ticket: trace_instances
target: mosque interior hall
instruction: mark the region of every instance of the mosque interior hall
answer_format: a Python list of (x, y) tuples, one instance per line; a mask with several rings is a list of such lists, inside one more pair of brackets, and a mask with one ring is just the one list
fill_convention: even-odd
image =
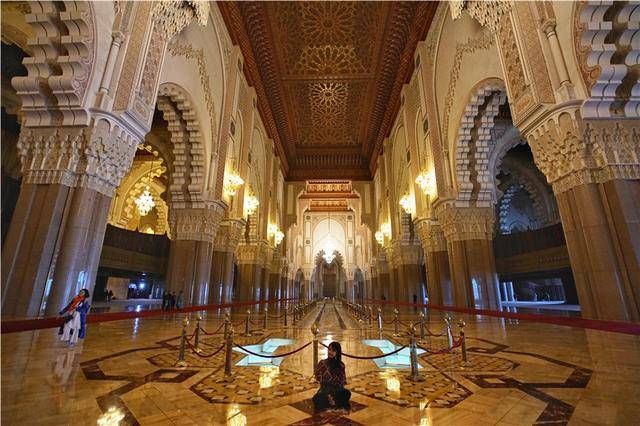
[(8, 425), (564, 425), (634, 425), (640, 416), (640, 1), (459, 0), (446, 1), (220, 1), (189, 0), (105, 1), (2, 1), (1, 6), (1, 419)]

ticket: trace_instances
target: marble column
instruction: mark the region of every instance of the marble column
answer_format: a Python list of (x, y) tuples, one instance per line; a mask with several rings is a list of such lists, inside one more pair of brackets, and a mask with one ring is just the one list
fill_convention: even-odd
[(210, 294), (208, 303), (232, 303), (232, 298), (234, 275), (234, 254), (243, 235), (246, 223), (243, 219), (225, 219), (221, 221), (218, 231), (214, 240), (210, 283), (213, 290)]
[(395, 300), (403, 302), (413, 302), (414, 294), (419, 302), (421, 293), (422, 277), (421, 269), (422, 267), (422, 250), (420, 246), (416, 244), (405, 245), (403, 244), (395, 244), (393, 252), (394, 262), (397, 279), (395, 286)]
[[(43, 305), (45, 315), (55, 315), (83, 287), (93, 293), (98, 264), (106, 227), (109, 207), (115, 189), (130, 166), (140, 137), (123, 132), (116, 121), (107, 123), (105, 119), (93, 122), (88, 126), (28, 127), (26, 120), (19, 138), (23, 178), (14, 214), (2, 249), (2, 315), (12, 317), (28, 317), (40, 315)], [(109, 153), (117, 147), (120, 154), (115, 160)], [(75, 144), (69, 141), (82, 141)]]
[(264, 290), (268, 285), (268, 272), (265, 277), (264, 271), (269, 271), (264, 267), (265, 263), (266, 250), (267, 244), (262, 241), (248, 243), (241, 243), (236, 251), (238, 264), (238, 288), (240, 301), (260, 301)]
[(169, 221), (172, 237), (167, 275), (168, 288), (178, 294), (182, 291), (183, 295), (184, 306), (208, 303), (210, 290), (211, 264), (213, 252), (213, 241), (226, 207), (223, 202), (213, 202), (204, 208), (169, 208)]
[(625, 180), (617, 179), (598, 184), (594, 183), (576, 186), (556, 195), (571, 264), (583, 317), (632, 321), (640, 321), (640, 180)]
[(582, 316), (591, 318), (630, 321), (640, 321), (640, 157), (638, 150), (638, 119), (583, 119), (584, 116), (606, 114), (606, 111), (593, 111), (593, 105), (558, 109), (525, 132), (537, 165), (551, 184), (557, 200)]
[(429, 302), (436, 305), (454, 305), (453, 292), (451, 284), (450, 272), (448, 255), (446, 246), (446, 242), (442, 228), (437, 221), (433, 220), (420, 219), (415, 222), (416, 228), (420, 237), (425, 257), (425, 264), (427, 279), (427, 290)]
[(386, 252), (381, 250), (378, 256), (377, 260), (378, 282), (379, 292), (377, 296), (379, 299), (383, 299), (390, 300), (390, 282), (389, 265), (387, 259)]
[(450, 203), (443, 203), (434, 207), (439, 221), (442, 225), (446, 239), (454, 301), (455, 306), (485, 309), (498, 309), (500, 300), (499, 296), (498, 281), (492, 243), (494, 212), (492, 208), (464, 207), (457, 207)]

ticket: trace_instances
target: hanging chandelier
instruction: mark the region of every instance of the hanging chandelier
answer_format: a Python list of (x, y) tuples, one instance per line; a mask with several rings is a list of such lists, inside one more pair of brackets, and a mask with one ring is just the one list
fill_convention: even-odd
[(328, 264), (332, 263), (335, 257), (334, 252), (335, 250), (331, 244), (332, 240), (331, 231), (330, 229), (331, 225), (330, 214), (328, 211), (328, 231), (327, 242), (323, 251), (324, 251), (323, 257)]
[(415, 181), (421, 188), (425, 195), (432, 195), (436, 193), (435, 177), (434, 176), (433, 171), (429, 172), (425, 171), (418, 175)]
[(154, 200), (151, 194), (148, 185), (145, 189), (139, 196), (135, 201), (136, 206), (141, 217), (142, 216), (146, 216), (156, 205)]
[(244, 180), (238, 175), (232, 171), (225, 175), (223, 187), (224, 194), (229, 197), (233, 197), (236, 193), (240, 187), (240, 186), (244, 184)]
[(414, 215), (415, 213), (415, 202), (414, 198), (410, 195), (406, 195), (402, 196), (399, 202), (400, 205), (406, 213), (410, 215)]
[(260, 203), (258, 199), (253, 195), (248, 193), (245, 197), (244, 202), (244, 209), (247, 215), (249, 215), (253, 214), (256, 210)]

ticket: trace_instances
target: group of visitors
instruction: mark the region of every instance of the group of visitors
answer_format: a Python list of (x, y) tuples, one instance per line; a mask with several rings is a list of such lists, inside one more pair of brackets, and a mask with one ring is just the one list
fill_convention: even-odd
[(183, 291), (181, 290), (176, 297), (176, 292), (170, 292), (164, 291), (162, 298), (162, 310), (168, 310), (181, 309), (183, 306), (183, 299), (184, 301)]

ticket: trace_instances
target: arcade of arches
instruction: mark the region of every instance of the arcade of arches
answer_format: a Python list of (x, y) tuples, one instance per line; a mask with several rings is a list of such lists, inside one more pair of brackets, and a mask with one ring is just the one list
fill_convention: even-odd
[[(164, 294), (175, 294), (181, 307), (257, 302), (284, 303), (338, 298), (359, 304), (394, 302), (426, 304), (438, 309), (476, 309), (640, 324), (640, 5), (636, 2), (467, 1), (437, 2), (215, 2), (170, 0), (159, 2), (2, 2), (2, 321), (55, 316), (83, 287), (90, 291), (94, 313), (160, 308)], [(328, 303), (311, 313), (345, 339), (358, 339), (342, 307)], [(579, 395), (555, 396), (564, 413), (558, 421), (591, 418)], [(562, 364), (562, 329), (528, 324), (524, 330), (550, 334), (550, 357)], [(3, 377), (7, 350), (28, 351), (23, 334), (51, 340), (34, 331), (3, 337)], [(629, 360), (640, 353), (639, 338), (612, 334)], [(604, 346), (606, 331), (590, 340), (571, 328), (577, 347)], [(613, 423), (622, 424), (640, 411), (637, 396), (631, 409), (616, 408)], [(501, 343), (495, 324), (469, 324), (479, 339), (484, 331)], [(106, 412), (108, 405), (85, 382), (97, 417)], [(145, 423), (120, 392), (116, 398), (134, 424)], [(3, 397), (3, 412), (25, 424), (19, 406)], [(152, 322), (150, 343), (173, 335)], [(592, 379), (589, 398), (598, 398), (605, 385)], [(374, 412), (363, 408), (360, 423), (376, 423)], [(468, 394), (492, 384), (475, 377)], [(476, 421), (479, 410), (466, 417), (441, 417), (450, 421)], [(534, 371), (520, 386), (540, 393), (528, 380), (539, 381)], [(112, 354), (102, 343), (88, 358)], [(118, 351), (132, 348), (129, 340), (117, 337)], [(108, 336), (108, 325), (91, 325), (98, 335)], [(374, 406), (374, 398), (357, 399), (355, 405)], [(579, 358), (597, 373), (596, 360)], [(58, 412), (51, 423), (72, 421)], [(363, 363), (346, 365), (366, 375)], [(175, 334), (180, 326), (173, 315), (169, 326)], [(636, 358), (633, 375), (625, 380), (640, 380)], [(112, 330), (131, 332), (120, 320)], [(407, 411), (403, 421), (423, 421)], [(513, 342), (527, 338), (516, 329)], [(358, 425), (356, 412), (344, 418)], [(539, 409), (531, 422), (545, 420)]]

